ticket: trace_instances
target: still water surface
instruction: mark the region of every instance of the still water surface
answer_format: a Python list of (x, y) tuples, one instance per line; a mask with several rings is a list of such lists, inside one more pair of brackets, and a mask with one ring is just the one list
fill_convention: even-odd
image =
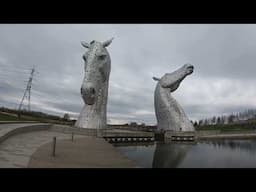
[(161, 143), (155, 143), (151, 145), (131, 146), (116, 146), (124, 155), (133, 160), (135, 160), (140, 167), (151, 168), (219, 168), (256, 168), (256, 140), (215, 140), (213, 141), (202, 141), (192, 144), (177, 144), (171, 143), (167, 144)]

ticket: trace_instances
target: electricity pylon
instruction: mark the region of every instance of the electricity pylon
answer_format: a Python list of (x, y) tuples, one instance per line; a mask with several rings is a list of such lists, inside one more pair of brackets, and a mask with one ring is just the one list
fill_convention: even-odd
[(20, 111), (23, 104), (24, 99), (27, 98), (28, 100), (28, 111), (29, 111), (31, 110), (30, 105), (31, 92), (32, 82), (35, 70), (35, 68), (33, 67), (30, 74), (29, 80), (28, 80), (26, 88), (23, 96), (19, 106), (19, 111)]

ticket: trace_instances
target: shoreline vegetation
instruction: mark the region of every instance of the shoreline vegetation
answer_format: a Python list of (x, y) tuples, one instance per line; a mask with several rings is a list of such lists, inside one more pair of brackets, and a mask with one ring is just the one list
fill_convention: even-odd
[(6, 107), (0, 107), (0, 124), (3, 123), (11, 123), (15, 122), (19, 123), (24, 122), (33, 122), (48, 123), (61, 124), (68, 125), (72, 125), (76, 122), (75, 121), (70, 119), (68, 114), (66, 114), (62, 117), (57, 116), (48, 114), (42, 112), (34, 111), (29, 111), (23, 110), (19, 111), (14, 109), (4, 108)]
[(224, 124), (220, 125), (209, 125), (197, 126), (195, 127), (197, 136), (199, 140), (221, 139), (251, 139), (256, 138), (256, 122), (251, 120), (249, 120), (249, 121), (241, 123)]
[[(36, 122), (45, 123), (49, 123), (67, 125), (73, 126), (76, 120), (71, 120), (67, 113), (62, 117), (57, 116), (44, 113), (35, 111), (20, 111), (3, 107), (0, 107), (0, 124), (7, 123), (15, 123), (13, 122), (22, 123)], [(197, 135), (204, 136), (208, 135), (212, 137), (218, 135), (223, 136), (221, 135), (234, 134), (246, 134), (245, 137), (248, 137), (248, 134), (256, 133), (256, 119), (250, 119), (242, 122), (233, 122), (226, 124), (218, 124), (202, 125), (198, 124), (194, 125)], [(108, 125), (109, 128), (124, 130), (136, 131), (140, 131), (155, 132), (156, 130), (156, 126), (149, 126), (144, 124), (140, 125), (133, 122), (131, 124), (117, 125)]]
[(197, 126), (195, 127), (196, 131), (220, 131), (222, 133), (238, 131), (256, 131), (256, 122), (249, 121), (246, 123), (241, 123), (243, 124), (237, 123), (230, 124), (216, 125), (209, 125)]

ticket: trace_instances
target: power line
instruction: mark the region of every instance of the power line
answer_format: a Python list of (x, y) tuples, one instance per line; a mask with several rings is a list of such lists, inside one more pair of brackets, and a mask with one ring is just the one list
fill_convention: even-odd
[(35, 71), (35, 67), (33, 67), (30, 74), (29, 80), (28, 80), (26, 88), (23, 96), (19, 106), (19, 111), (20, 111), (23, 104), (24, 99), (27, 98), (28, 100), (28, 111), (32, 110), (31, 109), (30, 107), (31, 91), (33, 78)]

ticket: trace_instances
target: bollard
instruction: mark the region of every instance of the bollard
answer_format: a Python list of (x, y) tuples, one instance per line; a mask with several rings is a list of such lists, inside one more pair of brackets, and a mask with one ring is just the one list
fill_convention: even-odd
[(55, 152), (56, 144), (56, 137), (53, 137), (53, 145), (52, 156), (55, 156)]
[(72, 143), (74, 140), (74, 132), (72, 132)]

